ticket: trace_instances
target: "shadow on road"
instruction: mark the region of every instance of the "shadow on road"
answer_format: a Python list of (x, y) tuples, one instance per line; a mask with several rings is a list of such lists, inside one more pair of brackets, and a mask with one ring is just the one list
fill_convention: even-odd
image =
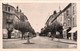
[(36, 44), (34, 43), (22, 43), (25, 44)]

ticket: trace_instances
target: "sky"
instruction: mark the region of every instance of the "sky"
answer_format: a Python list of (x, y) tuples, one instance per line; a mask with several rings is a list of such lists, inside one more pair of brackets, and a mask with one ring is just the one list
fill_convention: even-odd
[(53, 11), (56, 10), (57, 10), (58, 13), (60, 7), (61, 11), (62, 10), (70, 3), (7, 3), (15, 7), (16, 9), (16, 6), (19, 6), (19, 9), (21, 9), (23, 13), (27, 16), (28, 20), (35, 31), (36, 32), (40, 32), (41, 28), (43, 28), (44, 27), (47, 20), (52, 13), (53, 15)]

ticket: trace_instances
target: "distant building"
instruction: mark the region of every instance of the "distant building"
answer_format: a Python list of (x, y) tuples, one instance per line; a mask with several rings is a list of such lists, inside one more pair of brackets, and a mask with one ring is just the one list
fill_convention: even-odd
[(52, 23), (52, 19), (53, 21), (57, 13), (56, 12), (55, 10), (52, 15), (51, 14), (46, 23), (46, 26), (50, 26)]
[(59, 16), (57, 18), (57, 22), (59, 22), (63, 27), (64, 17), (64, 13), (61, 13), (61, 11), (58, 12), (60, 13)]

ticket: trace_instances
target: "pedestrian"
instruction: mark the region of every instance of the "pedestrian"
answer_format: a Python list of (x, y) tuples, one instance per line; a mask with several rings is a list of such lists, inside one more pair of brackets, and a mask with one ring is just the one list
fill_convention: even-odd
[(55, 33), (52, 33), (51, 36), (51, 40), (53, 40), (55, 36)]
[(56, 30), (53, 30), (51, 33), (51, 40), (53, 40), (55, 38), (56, 34)]
[(27, 35), (26, 34), (28, 33), (24, 33), (23, 37), (24, 37), (25, 40)]
[(58, 40), (59, 42), (59, 38), (60, 32), (57, 31), (56, 34)]
[(27, 43), (30, 43), (30, 32), (27, 32)]
[(51, 36), (51, 32), (49, 32), (48, 35), (49, 39)]

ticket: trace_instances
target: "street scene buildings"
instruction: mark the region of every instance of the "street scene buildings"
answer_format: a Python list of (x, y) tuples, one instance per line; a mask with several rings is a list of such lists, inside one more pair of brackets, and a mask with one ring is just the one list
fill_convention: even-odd
[[(40, 27), (40, 32), (36, 32), (32, 25), (31, 26), (31, 21), (30, 23), (28, 18), (30, 17), (26, 17), (28, 16), (24, 14), (26, 13), (23, 13), (22, 9), (18, 8), (20, 7), (18, 6), (15, 7), (9, 4), (6, 4), (2, 3), (2, 8), (3, 18), (2, 16), (3, 22), (3, 35), (2, 33), (3, 37), (3, 48), (6, 48), (4, 49), (9, 48), (77, 48), (77, 22), (76, 24), (77, 19), (76, 21), (77, 16), (76, 7), (76, 3), (68, 3), (67, 6), (65, 6), (62, 10), (59, 5), (59, 11), (55, 10), (54, 10), (52, 14), (47, 17), (49, 18), (45, 20), (48, 20), (43, 24), (45, 24), (41, 29)], [(36, 23), (40, 20), (38, 20), (37, 22), (35, 19)], [(36, 28), (38, 26), (37, 24)], [(26, 43), (24, 42), (27, 41)], [(56, 7), (58, 7), (57, 5)], [(9, 45), (10, 43), (10, 47)], [(37, 13), (36, 14), (37, 16)]]
[[(21, 9), (19, 10), (19, 7), (17, 6), (16, 9), (12, 6), (8, 4), (2, 4), (2, 8), (4, 9), (2, 11), (3, 11), (3, 38), (7, 38), (8, 37), (8, 38), (12, 38), (13, 37), (15, 38), (16, 37), (16, 38), (19, 37), (21, 35), (21, 32), (20, 31), (22, 31), (22, 29), (24, 29), (25, 26), (28, 26), (26, 27), (27, 29), (26, 31), (29, 31), (30, 32), (30, 31), (34, 31), (30, 24), (26, 15), (24, 15), (24, 13), (21, 12)], [(23, 32), (25, 32), (25, 30), (23, 30)], [(17, 34), (15, 34), (16, 32)], [(17, 35), (18, 35), (18, 36)], [(16, 36), (17, 36), (17, 37)]]
[[(54, 11), (53, 14), (49, 18), (46, 23), (43, 31), (46, 31), (47, 35), (48, 35), (48, 33), (50, 33), (50, 32), (52, 33), (53, 31), (52, 30), (54, 30), (60, 32), (60, 35), (59, 36), (60, 36), (60, 38), (71, 39), (71, 40), (77, 40), (77, 30), (76, 29), (77, 28), (77, 24), (76, 24), (76, 17), (77, 15), (76, 15), (76, 4), (75, 3), (71, 3), (67, 5), (63, 10), (60, 10), (58, 13), (57, 11)], [(56, 27), (56, 30), (55, 30)], [(55, 27), (55, 26), (57, 26)], [(57, 25), (56, 25), (57, 24)], [(58, 30), (57, 30), (58, 29)]]

